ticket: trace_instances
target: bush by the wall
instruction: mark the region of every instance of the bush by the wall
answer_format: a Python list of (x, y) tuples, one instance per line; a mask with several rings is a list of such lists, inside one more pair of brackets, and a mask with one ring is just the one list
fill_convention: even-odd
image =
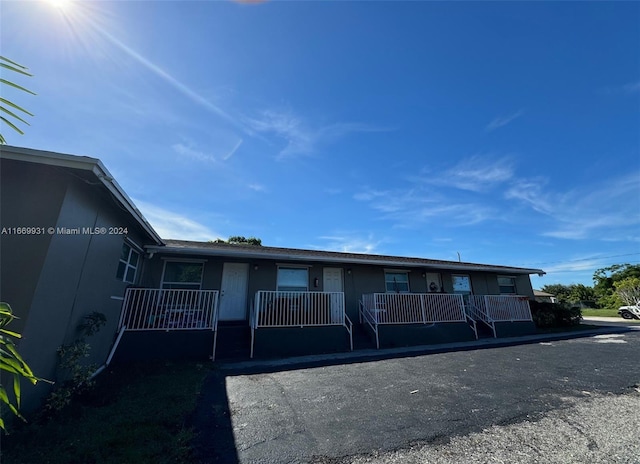
[(581, 309), (578, 307), (571, 307), (565, 304), (530, 301), (530, 305), (533, 321), (538, 328), (566, 327), (580, 324), (582, 317)]

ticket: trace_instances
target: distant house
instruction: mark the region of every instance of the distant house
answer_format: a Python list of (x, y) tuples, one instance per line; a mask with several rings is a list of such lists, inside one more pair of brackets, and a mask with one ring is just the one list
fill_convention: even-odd
[(535, 301), (542, 302), (555, 303), (559, 302), (555, 295), (539, 290), (534, 290), (534, 295)]
[(55, 375), (57, 346), (74, 341), (77, 326), (88, 312), (99, 311), (107, 315), (108, 325), (92, 339), (92, 361), (101, 364), (116, 345), (116, 358), (123, 360), (193, 356), (213, 358), (234, 348), (244, 356), (282, 356), (375, 347), (430, 344), (527, 333), (534, 330), (528, 300), (535, 298), (529, 275), (545, 273), (539, 269), (405, 257), (161, 239), (98, 159), (4, 146), (0, 148), (1, 204), (2, 248), (0, 300), (9, 302), (21, 319), (14, 328), (25, 335), (19, 349), (38, 375), (51, 378)]

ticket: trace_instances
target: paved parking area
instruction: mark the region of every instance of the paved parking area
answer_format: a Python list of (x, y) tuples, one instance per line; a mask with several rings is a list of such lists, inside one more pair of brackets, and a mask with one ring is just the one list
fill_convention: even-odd
[[(219, 371), (207, 382), (212, 393), (204, 396), (201, 406), (214, 426), (202, 428), (200, 462), (278, 463), (299, 462), (347, 463), (395, 462), (460, 462), (451, 447), (483, 442), (500, 443), (491, 433), (496, 426), (506, 434), (504, 444), (509, 444), (505, 456), (540, 456), (514, 427), (530, 427), (530, 433), (537, 434), (536, 427), (547, 430), (545, 422), (577, 408), (601, 407), (600, 416), (614, 428), (623, 411), (639, 403), (636, 389), (640, 382), (640, 330), (598, 336), (507, 347), (479, 349), (319, 367), (289, 369), (282, 365), (277, 371), (259, 373)], [(626, 443), (624, 438), (614, 441), (608, 435), (606, 441), (582, 440), (593, 462), (639, 462), (631, 460), (598, 460), (597, 456), (616, 456), (605, 444), (621, 444), (623, 449), (633, 450), (638, 437)], [(557, 417), (555, 424), (564, 439), (547, 441), (559, 451), (572, 439), (562, 415)], [(627, 424), (638, 430), (637, 408)], [(550, 462), (554, 460), (515, 460), (509, 462)], [(576, 422), (586, 417), (576, 409)], [(583, 426), (579, 422), (573, 430), (577, 435)], [(575, 462), (563, 455), (558, 462)], [(437, 453), (445, 453), (443, 460), (436, 460)], [(425, 454), (433, 459), (424, 461)]]

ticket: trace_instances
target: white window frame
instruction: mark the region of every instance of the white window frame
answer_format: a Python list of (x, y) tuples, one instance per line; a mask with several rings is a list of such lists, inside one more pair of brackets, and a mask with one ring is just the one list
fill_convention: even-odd
[[(140, 266), (142, 259), (142, 254), (137, 246), (133, 243), (125, 239), (122, 244), (122, 248), (127, 247), (129, 248), (129, 251), (126, 260), (119, 258), (118, 267), (116, 273), (116, 278), (121, 281), (126, 283), (135, 284), (138, 273), (138, 269)], [(127, 280), (127, 276), (130, 269), (133, 269), (133, 276), (132, 280)], [(119, 275), (120, 265), (124, 263), (124, 270), (121, 276)], [(136, 264), (131, 264), (133, 255), (137, 256)]]
[[(385, 285), (385, 293), (411, 293), (410, 286), (409, 271), (404, 270), (390, 269), (384, 269)], [(393, 283), (394, 285), (398, 285), (398, 282), (389, 280), (388, 281), (387, 276), (392, 274), (402, 274), (406, 275), (406, 283), (407, 287), (406, 291), (402, 290), (403, 291), (394, 291), (388, 289), (388, 283)], [(404, 282), (401, 283), (404, 284)]]
[(309, 270), (310, 266), (299, 265), (277, 264), (276, 291), (280, 291), (280, 269), (299, 270), (304, 270), (306, 273), (306, 285), (303, 290), (282, 290), (285, 291), (292, 291), (309, 292)]
[[(204, 268), (205, 260), (181, 259), (166, 259), (164, 263), (160, 287), (163, 289), (172, 289), (172, 285), (176, 285), (185, 286), (192, 285), (194, 288), (177, 288), (175, 289), (194, 290), (201, 290), (204, 276)], [(200, 280), (198, 283), (194, 282), (183, 282), (165, 281), (166, 269), (168, 263), (191, 264), (201, 264), (201, 269)], [(169, 287), (165, 287), (166, 284)], [(197, 284), (197, 288), (195, 287)]]
[[(501, 295), (518, 295), (517, 291), (516, 278), (515, 276), (510, 276), (499, 275), (497, 278), (498, 288)], [(501, 287), (507, 287), (507, 285), (501, 285), (500, 283), (500, 279), (510, 279), (512, 283), (509, 287), (513, 287), (513, 292), (504, 292)]]

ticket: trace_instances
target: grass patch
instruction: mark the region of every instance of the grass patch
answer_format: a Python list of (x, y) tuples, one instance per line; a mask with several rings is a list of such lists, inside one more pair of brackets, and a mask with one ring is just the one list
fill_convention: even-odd
[(583, 316), (606, 317), (614, 317), (622, 319), (619, 315), (616, 309), (582, 309)]
[(69, 406), (49, 418), (31, 417), (28, 424), (16, 424), (10, 435), (2, 438), (1, 459), (3, 463), (49, 463), (53, 464), (130, 463), (188, 463), (193, 460), (190, 444), (195, 432), (187, 425), (188, 417), (194, 410), (205, 377), (210, 370), (209, 365), (193, 363), (174, 364), (160, 363), (130, 366), (119, 366), (104, 372), (98, 377), (95, 388), (79, 397)]

